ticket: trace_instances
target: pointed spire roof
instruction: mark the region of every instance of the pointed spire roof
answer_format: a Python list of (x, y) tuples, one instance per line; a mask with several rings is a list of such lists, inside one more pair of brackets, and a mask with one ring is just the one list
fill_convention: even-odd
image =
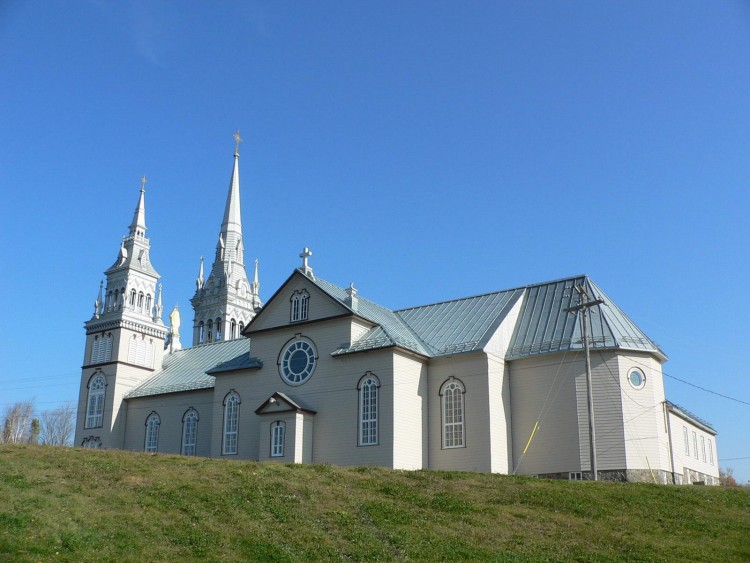
[(145, 218), (145, 185), (147, 182), (145, 175), (141, 179), (141, 188), (138, 203), (135, 209), (134, 216), (130, 226), (130, 235), (132, 236), (138, 234), (141, 236), (145, 236), (146, 227)]
[(242, 237), (241, 213), (240, 204), (239, 163), (239, 153), (235, 151), (234, 158), (234, 163), (225, 209), (221, 230), (221, 235), (228, 248), (234, 249)]

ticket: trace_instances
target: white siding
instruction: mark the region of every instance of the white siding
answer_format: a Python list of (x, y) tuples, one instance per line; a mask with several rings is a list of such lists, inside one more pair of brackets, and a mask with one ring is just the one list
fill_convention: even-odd
[[(257, 460), (259, 453), (259, 423), (266, 418), (255, 414), (255, 410), (276, 391), (284, 393), (317, 413), (313, 418), (314, 433), (310, 447), (314, 463), (326, 462), (342, 465), (377, 465), (391, 467), (393, 463), (393, 350), (389, 349), (349, 355), (342, 357), (331, 357), (331, 352), (350, 339), (352, 330), (352, 319), (348, 317), (308, 324), (301, 324), (253, 335), (250, 354), (263, 362), (263, 368), (217, 375), (214, 399), (214, 409), (217, 414), (213, 426), (213, 455), (221, 456), (222, 400), (231, 388), (238, 392), (242, 400), (239, 421), (239, 449), (237, 458)], [(316, 368), (310, 379), (300, 386), (290, 386), (278, 375), (278, 354), (295, 334), (300, 334), (314, 343), (318, 354)], [(369, 370), (380, 380), (379, 397), (379, 444), (372, 446), (358, 446), (358, 381)], [(311, 290), (311, 312), (315, 306)]]
[[(490, 472), (492, 467), (490, 441), (490, 421), (488, 393), (488, 368), (486, 355), (482, 352), (476, 352), (431, 360), (428, 370), (429, 424), (429, 465), (431, 469), (477, 471)], [(464, 447), (452, 448), (444, 448), (442, 442), (442, 407), (439, 393), (442, 386), (450, 377), (454, 377), (462, 382), (465, 388), (464, 401)]]
[[(660, 478), (656, 471), (672, 472), (669, 457), (669, 437), (663, 407), (665, 397), (661, 364), (655, 359), (645, 354), (630, 353), (618, 356), (619, 370), (619, 384), (622, 390), (622, 417), (624, 421), (627, 464), (628, 469), (640, 469), (653, 472), (657, 480)], [(639, 369), (646, 377), (645, 385), (640, 389), (636, 389), (628, 382), (628, 375), (633, 368)]]
[[(252, 323), (252, 331), (264, 330), (289, 325), (291, 320), (291, 304), (290, 299), (295, 291), (305, 290), (309, 293), (308, 322), (350, 313), (346, 309), (302, 276), (295, 275), (287, 285), (283, 286), (273, 300), (267, 304)], [(294, 325), (304, 325), (304, 321), (294, 323)]]
[[(427, 410), (426, 406), (427, 380), (427, 367), (424, 362), (398, 352), (394, 354), (393, 381), (393, 426), (395, 435), (393, 437), (393, 467), (399, 469), (421, 469), (427, 467)], [(381, 415), (386, 414), (381, 409)]]
[[(707, 484), (717, 484), (716, 481), (709, 482), (704, 476), (708, 476), (715, 480), (719, 479), (719, 467), (716, 436), (704, 430), (687, 419), (669, 411), (669, 424), (672, 440), (672, 452), (677, 483), (690, 484), (696, 481), (703, 481)], [(698, 445), (698, 456), (696, 460), (693, 438), (693, 432), (695, 432)], [(686, 452), (683, 438), (685, 429), (687, 430), (689, 452)], [(701, 442), (702, 437), (705, 444), (706, 460), (703, 461)], [(711, 459), (710, 453), (713, 453), (713, 463)]]
[(189, 408), (193, 408), (198, 412), (199, 418), (197, 426), (196, 456), (209, 456), (211, 451), (211, 428), (213, 416), (211, 389), (198, 391), (176, 393), (129, 399), (127, 403), (127, 428), (123, 448), (135, 451), (144, 451), (145, 429), (146, 419), (152, 411), (158, 413), (161, 421), (159, 433), (158, 452), (163, 453), (177, 454), (181, 453), (183, 422), (183, 416)]
[[(580, 439), (578, 430), (579, 418), (576, 380), (585, 372), (583, 358), (575, 354), (556, 354), (512, 361), (510, 369), (510, 394), (513, 403), (511, 428), (513, 448), (513, 465), (517, 473), (530, 475), (562, 472), (581, 471)], [(536, 421), (540, 417), (539, 425), (525, 455), (523, 451), (532, 435)]]

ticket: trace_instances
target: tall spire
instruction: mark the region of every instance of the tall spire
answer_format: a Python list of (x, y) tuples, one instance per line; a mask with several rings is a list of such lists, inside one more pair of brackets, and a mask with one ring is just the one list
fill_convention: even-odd
[[(195, 312), (193, 344), (200, 344), (211, 340), (211, 335), (221, 334), (223, 338), (234, 338), (240, 333), (232, 327), (246, 326), (261, 305), (257, 290), (259, 284), (256, 279), (251, 283), (245, 270), (240, 198), (239, 165), (239, 145), (242, 140), (238, 132), (234, 134), (235, 146), (232, 172), (220, 231), (216, 245), (216, 254), (208, 276), (204, 282), (202, 266), (196, 281), (196, 292), (191, 301)], [(208, 330), (203, 330), (202, 326), (216, 326), (217, 322), (221, 324), (221, 329), (212, 333)]]
[(234, 162), (221, 230), (221, 234), (226, 250), (234, 251), (241, 242), (242, 238), (241, 212), (240, 205), (239, 164), (239, 154), (238, 149), (240, 140), (239, 132), (234, 136), (237, 141), (237, 146), (234, 155)]
[(135, 210), (133, 219), (130, 226), (130, 235), (132, 236), (137, 235), (142, 237), (145, 236), (146, 227), (145, 220), (145, 186), (147, 182), (145, 175), (141, 179), (141, 188), (138, 203)]

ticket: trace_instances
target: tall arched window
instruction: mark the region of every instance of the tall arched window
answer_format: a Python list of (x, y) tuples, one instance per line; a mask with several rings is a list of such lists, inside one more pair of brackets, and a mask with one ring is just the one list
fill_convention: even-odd
[(198, 413), (194, 408), (190, 408), (183, 416), (183, 426), (181, 451), (182, 455), (193, 456), (196, 454), (197, 431), (198, 418)]
[(136, 290), (134, 289), (132, 289), (130, 295), (130, 306), (131, 308), (135, 308), (136, 298)]
[(207, 341), (212, 343), (213, 339), (213, 322), (210, 318), (207, 323)]
[(216, 318), (216, 322), (215, 340), (219, 341), (221, 340), (222, 332), (222, 325), (221, 318)]
[(376, 445), (378, 442), (378, 389), (380, 385), (377, 377), (368, 372), (360, 380), (358, 385), (359, 393), (359, 445), (363, 446), (368, 445)]
[(243, 322), (239, 322), (239, 334), (241, 334), (244, 329), (244, 324)]
[(271, 424), (271, 457), (284, 457), (285, 428), (285, 422), (281, 421), (276, 421)]
[(87, 407), (86, 421), (85, 428), (91, 428), (102, 427), (103, 423), (103, 414), (105, 398), (106, 385), (106, 381), (104, 376), (100, 374), (91, 379), (89, 385)]
[(232, 391), (224, 398), (224, 413), (223, 436), (222, 455), (234, 455), (238, 453), (238, 426), (240, 397), (236, 392)]
[(151, 294), (147, 294), (146, 297), (146, 310), (145, 312), (149, 315), (151, 315), (152, 311), (151, 312), (152, 306)]
[(160, 423), (160, 417), (156, 412), (152, 412), (146, 419), (145, 452), (152, 453), (156, 453), (158, 450), (159, 433)]
[(309, 293), (305, 290), (296, 291), (292, 294), (291, 301), (291, 322), (306, 320), (308, 316)]
[(205, 340), (205, 326), (203, 321), (200, 321), (199, 325), (198, 334), (198, 342), (199, 344), (204, 342)]
[(237, 337), (237, 325), (236, 321), (233, 317), (230, 322), (230, 334), (231, 334), (230, 338), (232, 339), (236, 339)]
[(143, 311), (144, 301), (144, 296), (143, 292), (140, 292), (138, 295), (138, 310), (142, 312)]
[(452, 377), (442, 385), (440, 392), (441, 397), (443, 437), (443, 448), (449, 448), (464, 447), (464, 397), (465, 389), (462, 383), (457, 379)]

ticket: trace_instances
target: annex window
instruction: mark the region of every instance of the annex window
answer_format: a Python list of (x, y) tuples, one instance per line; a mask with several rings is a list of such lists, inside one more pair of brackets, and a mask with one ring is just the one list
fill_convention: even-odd
[(97, 375), (90, 381), (88, 394), (86, 423), (85, 428), (94, 428), (103, 426), (103, 414), (105, 398), (106, 385), (106, 381), (103, 375)]
[(102, 447), (101, 439), (98, 437), (90, 436), (83, 439), (81, 446), (84, 448), (95, 449), (101, 449)]
[(378, 442), (378, 389), (380, 385), (379, 381), (376, 376), (368, 372), (361, 378), (358, 386), (359, 394), (359, 445), (363, 446), (368, 445), (376, 445)]
[(685, 453), (685, 454), (689, 456), (690, 454), (688, 430), (686, 426), (683, 426), (684, 445)]
[(291, 321), (293, 322), (307, 320), (308, 316), (309, 296), (308, 292), (303, 289), (294, 292), (291, 298)]
[(575, 480), (579, 481), (583, 480), (583, 476), (582, 472), (569, 472), (569, 480)]
[(271, 424), (271, 457), (284, 457), (285, 426), (285, 422), (281, 421), (276, 421)]
[(695, 431), (692, 432), (693, 443), (693, 447), (694, 455), (695, 459), (698, 459), (699, 455), (698, 454), (698, 448), (697, 435)]
[(232, 391), (225, 397), (224, 404), (224, 415), (223, 436), (222, 455), (236, 455), (238, 452), (238, 426), (240, 397), (236, 392)]
[(700, 439), (701, 443), (702, 461), (706, 462), (707, 457), (706, 456), (706, 450), (705, 439), (702, 435)]
[(182, 455), (190, 456), (194, 456), (196, 452), (198, 414), (194, 408), (190, 408), (183, 416), (183, 426), (181, 451)]
[(714, 465), (714, 457), (712, 441), (709, 438), (708, 443), (709, 457), (709, 461), (711, 465)]
[(465, 389), (462, 383), (458, 380), (452, 377), (442, 385), (440, 393), (442, 410), (443, 448), (453, 448), (464, 447), (464, 397)]
[(159, 433), (160, 423), (160, 417), (156, 412), (152, 412), (146, 419), (145, 452), (156, 453), (158, 450)]

